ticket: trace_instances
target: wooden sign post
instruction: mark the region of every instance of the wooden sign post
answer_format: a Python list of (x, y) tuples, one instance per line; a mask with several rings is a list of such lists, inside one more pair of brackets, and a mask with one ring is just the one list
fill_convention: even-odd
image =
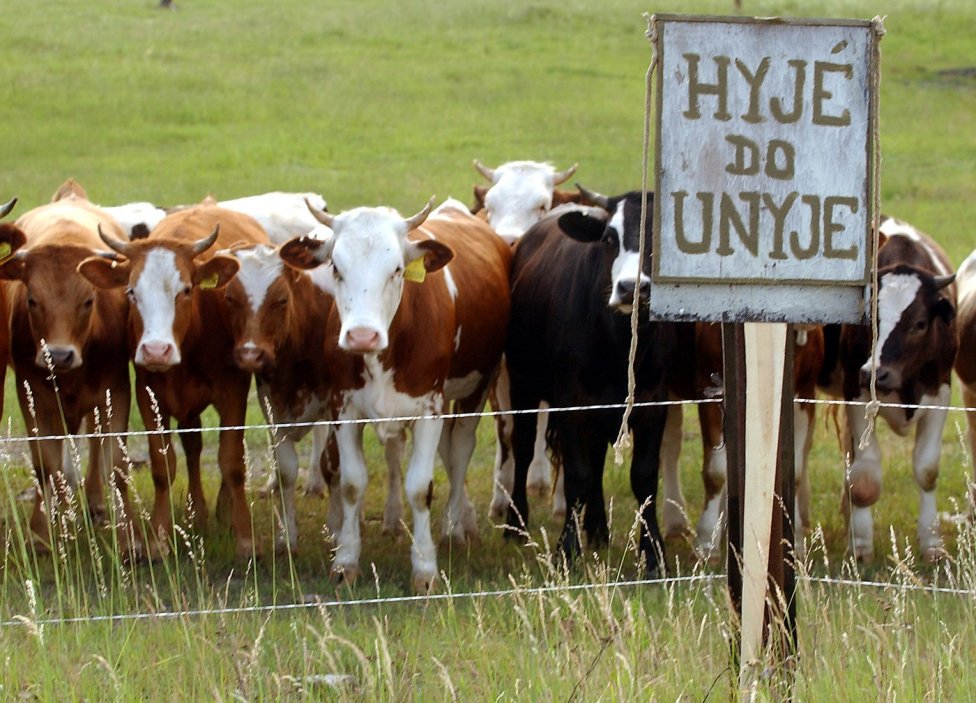
[[(753, 19), (659, 15), (652, 17), (648, 33), (655, 48), (656, 131), (651, 314), (656, 319), (724, 322), (725, 400), (728, 477), (729, 584), (732, 600), (740, 610), (740, 689), (749, 690), (771, 623), (782, 621), (786, 651), (796, 645), (792, 565), (793, 473), (792, 423), (792, 323), (866, 323), (869, 284), (874, 259), (872, 228), (876, 198), (876, 160), (878, 21)], [(767, 596), (770, 582), (783, 600)]]

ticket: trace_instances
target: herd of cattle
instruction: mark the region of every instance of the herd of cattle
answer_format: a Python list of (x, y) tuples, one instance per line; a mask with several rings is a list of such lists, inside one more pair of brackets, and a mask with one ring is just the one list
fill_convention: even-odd
[[(50, 517), (71, 481), (60, 436), (91, 430), (126, 432), (131, 398), (129, 362), (135, 363), (135, 400), (147, 428), (200, 428), (201, 413), (212, 405), (220, 417), (218, 514), (230, 520), (239, 557), (255, 552), (245, 484), (243, 429), (251, 376), (255, 376), (261, 407), (273, 429), (281, 510), (277, 549), (297, 548), (295, 494), (299, 463), (296, 444), (317, 419), (341, 422), (315, 426), (309, 482), (331, 490), (328, 526), (336, 538), (333, 576), (351, 584), (360, 573), (361, 513), (368, 473), (362, 442), (367, 420), (384, 447), (389, 479), (383, 530), (403, 530), (400, 477), (407, 429), (413, 433), (404, 491), (412, 513), (412, 586), (425, 593), (438, 573), (430, 512), (435, 458), (440, 455), (450, 482), (442, 536), (462, 541), (478, 536), (475, 510), (464, 486), (479, 417), (489, 397), (498, 410), (527, 411), (499, 415), (492, 515), (505, 518), (510, 537), (526, 534), (529, 490), (549, 487), (555, 472), (554, 509), (566, 515), (559, 546), (568, 559), (581, 550), (580, 526), (591, 545), (609, 538), (601, 479), (607, 450), (617, 435), (622, 411), (589, 407), (618, 404), (627, 396), (632, 307), (645, 304), (651, 292), (649, 250), (639, 257), (641, 192), (614, 196), (556, 188), (576, 171), (523, 160), (492, 168), (474, 164), (491, 185), (476, 187), (473, 209), (453, 199), (404, 219), (394, 209), (361, 207), (332, 216), (316, 194), (276, 193), (164, 210), (142, 203), (103, 209), (71, 179), (45, 204), (0, 227), (0, 312), (10, 323), (0, 327), (0, 370), (12, 365), (24, 420), (40, 439), (29, 443), (38, 483), (30, 527), (37, 548), (50, 548)], [(957, 274), (936, 243), (907, 224), (883, 217), (880, 237), (877, 345), (867, 325), (797, 329), (794, 376), (797, 398), (813, 398), (818, 389), (848, 400), (868, 400), (872, 375), (881, 401), (927, 407), (883, 408), (880, 415), (901, 435), (916, 427), (914, 469), (921, 496), (917, 536), (924, 556), (935, 560), (942, 552), (934, 495), (953, 365), (963, 384), (966, 406), (976, 407), (976, 256), (966, 260)], [(640, 405), (629, 416), (633, 440), (631, 483), (640, 515), (640, 550), (651, 574), (662, 569), (663, 537), (688, 530), (678, 473), (682, 413), (679, 406)], [(178, 464), (169, 434), (148, 435), (155, 497), (148, 529), (136, 527), (128, 492), (125, 442), (92, 438), (84, 494), (95, 519), (112, 515), (122, 551), (152, 558), (166, 553), (173, 532), (170, 489)], [(640, 314), (634, 368), (637, 400), (699, 399), (715, 386), (722, 369), (721, 339), (716, 325), (655, 322)], [(873, 557), (872, 507), (881, 493), (881, 451), (875, 440), (849, 449), (845, 500), (852, 553), (861, 560)], [(721, 408), (700, 404), (706, 503), (695, 532), (702, 557), (717, 557), (722, 524), (725, 463)], [(806, 468), (815, 406), (802, 403), (795, 414), (798, 528), (810, 523)], [(201, 481), (202, 434), (180, 432), (187, 467), (189, 514), (198, 526), (209, 518)], [(847, 406), (848, 435), (859, 439), (865, 426), (863, 406)], [(536, 415), (533, 410), (549, 407), (589, 409)]]

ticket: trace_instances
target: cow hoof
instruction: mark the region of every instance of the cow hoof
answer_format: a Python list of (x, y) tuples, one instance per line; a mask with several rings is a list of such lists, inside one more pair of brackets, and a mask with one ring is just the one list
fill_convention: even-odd
[(97, 504), (95, 505), (90, 505), (88, 509), (92, 525), (95, 527), (102, 527), (107, 525), (109, 521), (107, 515), (105, 504)]
[(385, 519), (381, 530), (382, 534), (393, 539), (398, 543), (401, 542), (405, 534), (405, 530), (401, 519), (394, 522)]
[(545, 497), (551, 495), (552, 491), (552, 482), (541, 479), (536, 481), (527, 483), (526, 487), (526, 491), (529, 496)]
[(436, 574), (413, 573), (413, 592), (417, 595), (428, 595), (432, 593), (436, 583)]
[(663, 534), (666, 539), (678, 539), (687, 537), (693, 534), (690, 524), (684, 512), (674, 505), (666, 504), (663, 513)]
[(508, 502), (501, 500), (493, 500), (489, 507), (488, 516), (489, 520), (496, 521), (502, 519), (508, 511)]
[(338, 585), (353, 587), (361, 574), (359, 567), (354, 565), (341, 565), (337, 564), (333, 566), (331, 573), (333, 581)]

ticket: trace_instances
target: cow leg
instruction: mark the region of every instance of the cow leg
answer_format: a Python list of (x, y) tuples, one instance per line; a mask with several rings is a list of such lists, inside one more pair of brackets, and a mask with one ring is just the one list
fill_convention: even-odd
[(430, 505), (433, 497), (433, 469), (444, 421), (439, 418), (426, 418), (416, 421), (413, 432), (413, 449), (408, 466), (405, 483), (407, 500), (412, 509), (414, 518), (411, 557), (413, 568), (413, 590), (421, 594), (429, 593), (437, 576), (436, 550), (431, 533)]
[(312, 444), (304, 492), (306, 496), (322, 497), (326, 495), (327, 487), (326, 478), (322, 470), (322, 455), (326, 452), (330, 429), (329, 425), (315, 425), (312, 429)]
[(334, 537), (338, 535), (341, 529), (343, 520), (343, 506), (340, 488), (340, 467), (338, 446), (335, 433), (330, 432), (326, 441), (325, 448), (319, 458), (319, 468), (329, 489), (329, 505), (326, 520), (326, 525), (330, 534)]
[(815, 409), (815, 405), (808, 403), (800, 404), (794, 403), (794, 463), (795, 479), (794, 540), (794, 551), (797, 559), (802, 560), (805, 556), (805, 532), (810, 523), (810, 483), (808, 471), (808, 461), (812, 443)]
[(585, 435), (570, 438), (571, 432), (567, 432), (565, 437), (561, 438), (562, 463), (564, 474), (564, 485), (567, 508), (567, 513), (559, 540), (560, 551), (567, 563), (572, 563), (581, 551), (579, 532), (579, 525), (583, 519), (583, 512), (587, 503), (587, 494), (591, 487), (589, 462), (591, 458), (588, 449), (585, 445)]
[(404, 433), (400, 432), (389, 436), (384, 443), (384, 451), (387, 468), (387, 497), (384, 509), (384, 515), (382, 533), (398, 538), (404, 533), (403, 513), (401, 460), (406, 439)]
[(663, 438), (671, 413), (660, 408), (645, 408), (634, 424), (634, 447), (631, 465), (631, 488), (637, 501), (640, 524), (640, 548), (649, 578), (656, 578), (666, 571), (664, 541), (658, 525), (656, 508), (657, 502), (659, 463), (662, 452)]
[(663, 476), (663, 497), (662, 514), (665, 538), (678, 538), (689, 534), (691, 530), (687, 518), (686, 502), (682, 491), (680, 479), (679, 460), (682, 444), (683, 409), (680, 405), (668, 406), (667, 416), (661, 448), (660, 460)]
[[(140, 559), (144, 553), (144, 544), (141, 531), (137, 526), (129, 495), (130, 471), (130, 462), (127, 451), (125, 436), (108, 438), (97, 438), (102, 456), (107, 458), (105, 465), (109, 480), (109, 487), (113, 508), (118, 547), (121, 554)], [(102, 416), (108, 419), (108, 430), (115, 435), (127, 432), (130, 406), (129, 380), (127, 373), (117, 387), (102, 407)]]
[(529, 521), (529, 509), (526, 488), (528, 466), (531, 461), (535, 431), (535, 422), (531, 415), (520, 414), (513, 416), (512, 449), (514, 462), (514, 478), (506, 523), (505, 537), (509, 539), (523, 539), (527, 537)]
[(590, 442), (588, 448), (589, 457), (588, 461), (589, 471), (587, 472), (589, 483), (585, 496), (585, 507), (582, 517), (582, 523), (587, 539), (587, 545), (590, 550), (609, 544), (609, 528), (603, 486), (604, 467), (606, 459), (607, 445), (600, 442)]
[(353, 585), (360, 575), (359, 560), (361, 549), (361, 543), (359, 515), (368, 482), (368, 472), (362, 445), (363, 441), (363, 424), (340, 424), (336, 429), (335, 434), (338, 447), (340, 466), (340, 490), (343, 508), (343, 516), (341, 528), (338, 533), (337, 542), (332, 568), (333, 577), (339, 581), (348, 585)]
[(514, 417), (510, 414), (503, 414), (511, 411), (510, 382), (507, 365), (503, 357), (496, 380), (490, 393), (491, 406), (500, 414), (494, 416), (496, 432), (496, 456), (493, 471), (493, 492), (489, 510), (489, 519), (500, 519), (507, 511), (514, 484), (514, 458), (512, 450), (512, 435), (514, 427)]
[[(873, 537), (873, 519), (870, 507), (879, 499), (882, 488), (882, 477), (881, 454), (876, 435), (872, 432), (863, 451), (857, 446), (867, 425), (864, 415), (864, 408), (859, 405), (847, 405), (845, 409), (852, 442), (852, 461), (846, 472), (845, 493), (842, 499), (842, 511), (847, 519), (849, 540), (847, 549), (859, 561), (872, 561), (874, 556)], [(863, 396), (858, 399), (867, 402), (867, 397)]]
[[(443, 527), (443, 538), (464, 544), (468, 539), (477, 540), (479, 536), (475, 512), (465, 487), (466, 472), (475, 447), (477, 426), (480, 420), (479, 416), (458, 417), (446, 422), (441, 434), (442, 459), (448, 472), (450, 483), (450, 492)], [(474, 412), (479, 406), (457, 404), (457, 408), (463, 413)]]
[(705, 492), (705, 501), (704, 508), (696, 527), (696, 549), (700, 558), (713, 564), (717, 563), (721, 555), (721, 540), (725, 527), (725, 491), (727, 475), (727, 457), (724, 439), (724, 425), (721, 408), (716, 404), (700, 404), (698, 409), (703, 445), (703, 481)]
[[(917, 528), (917, 532), (922, 555), (928, 562), (935, 562), (944, 556), (935, 496), (935, 490), (939, 472), (939, 465), (943, 432), (947, 416), (947, 410), (920, 410), (913, 453), (914, 476), (920, 491), (920, 507)], [(944, 383), (935, 399), (923, 399), (923, 403), (927, 402), (946, 408), (950, 401), (950, 386)]]
[(566, 514), (566, 504), (564, 480), (564, 473), (560, 461), (554, 461), (552, 465), (555, 476), (555, 480), (552, 491), (552, 515), (554, 519), (564, 519)]
[(30, 443), (36, 481), (35, 501), (29, 523), (31, 534), (30, 540), (33, 548), (39, 552), (47, 552), (53, 549), (51, 534), (51, 527), (60, 506), (68, 501), (71, 490), (67, 484), (60, 467), (62, 456), (62, 440), (39, 440)]
[[(231, 515), (231, 523), (236, 544), (236, 554), (239, 559), (248, 559), (255, 555), (250, 514), (245, 493), (246, 474), (244, 462), (243, 445), (244, 436), (242, 430), (224, 429), (219, 432), (218, 462), (222, 479), (222, 490), (226, 489), (230, 497)], [(244, 424), (244, 406), (242, 401), (239, 412), (219, 413), (221, 424), (225, 427), (238, 427)], [(220, 499), (218, 495), (218, 517), (220, 513)], [(246, 391), (242, 399), (246, 400)]]
[[(548, 413), (540, 412), (536, 417), (536, 430), (532, 461), (529, 466), (527, 478), (527, 492), (544, 497), (552, 492), (552, 466), (547, 455), (546, 435), (548, 424)], [(539, 405), (539, 411), (548, 409), (549, 405), (544, 402)]]
[[(187, 509), (193, 528), (198, 532), (205, 529), (208, 517), (208, 512), (202, 485), (201, 466), (201, 460), (203, 441), (201, 432), (192, 430), (199, 430), (201, 426), (200, 417), (194, 417), (185, 422), (180, 422), (177, 427), (183, 431), (179, 435), (186, 462), (188, 481), (188, 492)], [(217, 509), (218, 520), (221, 518), (221, 504), (218, 498)]]
[[(154, 503), (150, 522), (152, 538), (148, 547), (150, 557), (157, 558), (164, 556), (169, 552), (169, 541), (172, 537), (172, 507), (170, 501), (170, 488), (176, 474), (177, 462), (175, 448), (168, 433), (155, 433), (148, 435), (150, 467), (154, 486)], [(160, 427), (167, 428), (171, 419), (167, 416), (160, 416)]]
[[(105, 498), (105, 478), (111, 469), (105, 465), (101, 450), (101, 442), (91, 437), (88, 441), (89, 448), (88, 469), (83, 483), (89, 517), (94, 526), (104, 526), (108, 520)], [(77, 466), (80, 461), (80, 452), (79, 441), (73, 437), (63, 443), (62, 460), (62, 467), (67, 478), (68, 472), (79, 473)], [(84, 418), (77, 428), (71, 430), (71, 434), (92, 434), (103, 431), (101, 422), (96, 422), (94, 412)], [(99, 412), (99, 419), (104, 416)]]
[[(289, 551), (294, 553), (297, 549), (297, 529), (295, 499), (295, 493), (299, 461), (294, 440), (286, 436), (277, 439), (275, 446), (281, 513), (279, 517), (279, 528), (275, 544), (275, 552), (282, 553)], [(319, 473), (318, 468), (313, 465), (312, 470)]]

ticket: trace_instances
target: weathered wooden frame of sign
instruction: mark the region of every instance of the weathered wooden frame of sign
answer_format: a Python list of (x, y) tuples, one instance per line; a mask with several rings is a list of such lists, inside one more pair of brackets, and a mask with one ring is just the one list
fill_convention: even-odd
[[(658, 319), (680, 320), (866, 323), (873, 244), (877, 103), (878, 39), (869, 21), (655, 15), (654, 22), (657, 40), (655, 181), (651, 315)], [(697, 235), (683, 223), (697, 204), (699, 211)], [(682, 209), (683, 252), (679, 250), (675, 210)], [(690, 77), (694, 61), (696, 107), (693, 109)], [(758, 77), (766, 56), (769, 63), (761, 81)], [(802, 225), (804, 207), (809, 214), (805, 233)], [(843, 220), (843, 229), (826, 231)], [(721, 61), (726, 75), (722, 91)], [(724, 108), (719, 97), (723, 91), (727, 98)]]

